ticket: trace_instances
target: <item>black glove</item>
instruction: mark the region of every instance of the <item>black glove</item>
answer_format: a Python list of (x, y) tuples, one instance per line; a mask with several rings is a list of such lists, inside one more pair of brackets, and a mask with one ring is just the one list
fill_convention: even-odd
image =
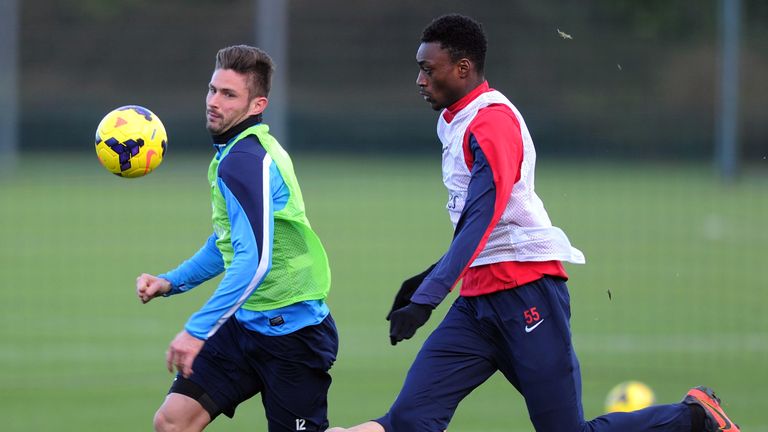
[(413, 303), (409, 303), (408, 305), (391, 313), (390, 318), (390, 339), (392, 346), (405, 339), (410, 339), (415, 333), (417, 329), (426, 323), (430, 316), (433, 309), (431, 305)]
[(390, 320), (393, 312), (406, 306), (410, 303), (410, 298), (429, 274), (437, 264), (432, 264), (427, 270), (404, 281), (401, 286), (395, 297), (392, 307), (386, 317), (386, 320)]

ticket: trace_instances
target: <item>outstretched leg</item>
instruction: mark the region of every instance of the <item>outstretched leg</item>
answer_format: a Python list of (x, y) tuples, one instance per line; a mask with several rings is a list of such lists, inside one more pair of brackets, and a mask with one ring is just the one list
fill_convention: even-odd
[(328, 432), (392, 432), (397, 431), (420, 432), (432, 432), (444, 430), (450, 421), (459, 402), (475, 388), (489, 378), (497, 370), (496, 363), (492, 360), (494, 348), (493, 336), (488, 333), (483, 323), (478, 321), (473, 308), (464, 298), (459, 298), (451, 308), (443, 321), (429, 337), (419, 352), (409, 371), (399, 395), (386, 415), (374, 421), (361, 424), (348, 429), (332, 428)]
[(511, 382), (518, 387), (525, 398), (531, 420), (537, 432), (690, 432), (692, 422), (691, 409), (683, 403), (656, 406), (629, 413), (612, 413), (588, 421), (584, 420), (581, 399), (581, 380), (579, 364), (571, 340), (570, 323), (570, 298), (564, 281), (552, 278), (544, 278), (535, 282), (495, 296), (489, 296), (487, 301), (493, 304), (496, 310), (505, 311), (501, 316), (505, 324), (501, 329), (511, 362), (500, 365), (500, 369)]

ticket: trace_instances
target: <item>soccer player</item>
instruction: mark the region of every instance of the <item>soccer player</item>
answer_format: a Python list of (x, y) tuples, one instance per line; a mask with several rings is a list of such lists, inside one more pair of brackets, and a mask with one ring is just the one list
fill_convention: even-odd
[(241, 45), (220, 49), (206, 97), (206, 126), (212, 136), (215, 153), (208, 169), (208, 183), (211, 192), (213, 233), (196, 254), (173, 270), (157, 276), (142, 274), (136, 280), (137, 297), (145, 304), (156, 297), (182, 294), (224, 271), (224, 276), (209, 300), (192, 316), (170, 344), (166, 356), (168, 371), (178, 370), (165, 400), (153, 418), (156, 431), (200, 431), (220, 414), (232, 417), (238, 404), (260, 392), (268, 422), (268, 431), (321, 431), (327, 428), (327, 394), (331, 381), (329, 370), (337, 355), (338, 339), (335, 324), (324, 301), (329, 291), (330, 273), (325, 250), (306, 217), (301, 191), (290, 158), (262, 121), (262, 114), (266, 108), (274, 66), (270, 57), (258, 48)]
[(524, 397), (534, 429), (541, 432), (611, 431), (620, 432), (647, 431), (739, 431), (738, 427), (728, 419), (711, 389), (693, 388), (681, 403), (652, 407), (632, 413), (613, 413), (585, 422), (582, 411), (580, 372), (570, 333), (570, 301), (566, 281), (568, 276), (561, 262), (585, 263), (584, 255), (572, 246), (563, 231), (553, 226), (534, 188), (535, 150), (531, 136), (519, 111), (499, 92), (491, 88), (483, 76), (487, 40), (479, 23), (458, 14), (439, 17), (424, 30), (416, 56), (419, 69), (416, 83), (424, 100), (440, 113), (436, 132), (442, 144), (443, 181), (448, 190), (447, 210), (455, 229), (450, 247), (434, 266), (402, 284), (389, 315), (391, 344), (411, 338), (459, 280), (463, 279), (459, 298), (421, 348), (393, 405), (383, 417), (345, 430), (352, 432), (434, 432), (446, 429), (461, 399), (499, 370)]

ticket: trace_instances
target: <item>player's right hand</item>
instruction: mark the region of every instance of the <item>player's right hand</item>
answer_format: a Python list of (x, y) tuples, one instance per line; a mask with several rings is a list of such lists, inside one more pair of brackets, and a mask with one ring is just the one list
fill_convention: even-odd
[(155, 297), (163, 295), (171, 290), (171, 284), (168, 280), (154, 276), (149, 274), (143, 273), (136, 280), (136, 292), (138, 297), (142, 303), (146, 304)]
[(408, 305), (391, 313), (390, 330), (390, 341), (393, 346), (405, 339), (409, 339), (414, 336), (416, 330), (425, 324), (428, 320), (434, 307), (430, 305), (413, 303), (411, 301)]
[(432, 264), (427, 270), (404, 281), (401, 286), (396, 295), (392, 306), (386, 317), (387, 322), (390, 320), (393, 312), (408, 305), (412, 296), (424, 280), (434, 268), (437, 264)]

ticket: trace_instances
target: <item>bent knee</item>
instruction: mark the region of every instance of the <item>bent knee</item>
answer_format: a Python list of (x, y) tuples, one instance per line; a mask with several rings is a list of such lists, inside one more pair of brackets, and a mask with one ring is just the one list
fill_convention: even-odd
[(181, 416), (173, 414), (163, 407), (161, 407), (155, 414), (153, 421), (154, 430), (157, 432), (177, 432), (189, 430), (189, 421)]
[(169, 417), (162, 407), (156, 411), (153, 420), (153, 427), (156, 432), (169, 432), (179, 430), (178, 427), (174, 428), (174, 423), (171, 417)]
[(187, 415), (180, 415), (181, 413), (175, 413), (162, 407), (155, 413), (153, 420), (153, 427), (156, 432), (169, 432), (192, 431), (202, 431), (209, 421), (206, 413), (199, 414), (197, 413), (187, 413)]

